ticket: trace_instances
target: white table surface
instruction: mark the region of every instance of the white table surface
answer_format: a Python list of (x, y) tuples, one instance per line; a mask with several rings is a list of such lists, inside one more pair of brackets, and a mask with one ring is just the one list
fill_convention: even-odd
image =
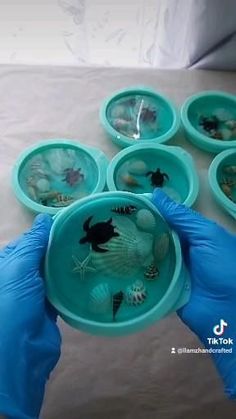
[[(208, 356), (204, 355), (187, 355), (179, 356), (170, 354), (171, 347), (198, 347), (198, 341), (181, 323), (176, 316), (172, 315), (144, 332), (128, 337), (111, 340), (88, 336), (72, 329), (60, 322), (63, 338), (63, 352), (60, 362), (49, 383), (42, 418), (49, 419), (101, 419), (106, 418), (121, 419), (185, 419), (189, 418), (222, 419), (223, 414), (228, 419), (235, 418), (235, 405), (224, 399), (222, 386)], [(16, 200), (11, 189), (11, 169), (19, 153), (26, 147), (46, 138), (68, 138), (77, 139), (87, 144), (99, 147), (111, 158), (119, 149), (108, 140), (104, 133), (98, 118), (99, 107), (103, 99), (117, 89), (136, 84), (148, 85), (165, 94), (180, 107), (187, 96), (204, 89), (220, 89), (236, 94), (236, 73), (209, 72), (203, 71), (171, 71), (95, 68), (21, 66), (0, 66), (0, 166), (1, 201), (0, 212), (1, 222), (0, 235), (0, 244), (4, 244), (28, 227), (32, 220), (32, 216), (24, 210)], [(236, 222), (213, 201), (207, 182), (207, 172), (212, 156), (193, 147), (181, 137), (177, 143), (185, 147), (192, 155), (197, 165), (200, 177), (200, 194), (196, 207), (199, 211), (221, 223), (232, 231), (236, 231)]]

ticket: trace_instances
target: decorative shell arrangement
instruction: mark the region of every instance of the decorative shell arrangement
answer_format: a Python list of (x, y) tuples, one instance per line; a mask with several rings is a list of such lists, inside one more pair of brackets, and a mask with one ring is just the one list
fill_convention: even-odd
[(125, 295), (126, 302), (129, 306), (130, 305), (136, 306), (142, 304), (145, 300), (147, 296), (147, 292), (143, 282), (141, 280), (137, 280), (131, 285), (127, 287)]

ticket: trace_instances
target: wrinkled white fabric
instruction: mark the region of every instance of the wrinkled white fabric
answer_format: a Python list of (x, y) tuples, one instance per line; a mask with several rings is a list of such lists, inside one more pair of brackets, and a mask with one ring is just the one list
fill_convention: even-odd
[[(224, 399), (223, 387), (208, 356), (204, 355), (171, 355), (171, 347), (184, 347), (193, 348), (198, 347), (199, 343), (174, 314), (144, 332), (125, 338), (109, 339), (94, 337), (79, 332), (60, 322), (63, 336), (63, 354), (58, 367), (50, 380), (41, 419), (200, 419), (235, 419), (235, 405)], [(200, 90), (209, 89), (222, 89), (236, 94), (236, 73), (230, 73), (199, 71), (169, 71), (96, 68), (20, 66), (0, 66), (0, 179), (1, 191), (0, 220), (0, 244), (4, 244), (26, 229), (32, 221), (32, 216), (16, 201), (11, 188), (11, 170), (16, 158), (26, 147), (46, 138), (66, 138), (77, 139), (89, 145), (100, 147), (110, 159), (119, 150), (106, 136), (99, 122), (99, 109), (104, 98), (116, 90), (128, 86), (141, 84), (148, 85), (165, 94), (180, 107), (186, 97)], [(232, 231), (236, 232), (235, 221), (221, 210), (212, 198), (207, 181), (207, 171), (213, 156), (199, 150), (188, 144), (181, 135), (177, 143), (183, 146), (193, 155), (200, 174), (200, 194), (196, 208), (206, 215), (220, 222)]]
[(157, 33), (156, 46), (154, 57), (154, 65), (158, 68), (200, 68), (223, 69), (236, 69), (236, 0), (230, 0), (162, 0), (160, 4), (160, 9), (159, 24)]

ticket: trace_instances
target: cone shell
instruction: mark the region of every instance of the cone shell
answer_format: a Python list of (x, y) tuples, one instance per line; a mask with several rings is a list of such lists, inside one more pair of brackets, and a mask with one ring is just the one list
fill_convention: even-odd
[(89, 309), (92, 313), (97, 314), (104, 314), (110, 312), (111, 312), (112, 306), (112, 294), (108, 284), (106, 283), (102, 283), (93, 288), (90, 294), (89, 299)]
[(127, 287), (126, 292), (126, 302), (128, 305), (132, 305), (136, 306), (142, 304), (145, 300), (147, 296), (147, 292), (145, 287), (142, 281), (138, 280), (131, 285), (132, 286)]
[(169, 246), (170, 242), (169, 236), (167, 233), (163, 233), (163, 234), (155, 239), (154, 246), (154, 255), (155, 261), (159, 262), (163, 260), (166, 256), (169, 250)]
[(124, 219), (121, 215), (119, 220), (114, 217), (114, 224), (119, 235), (118, 237), (113, 237), (110, 241), (105, 244), (100, 246), (108, 251), (104, 253), (102, 253), (91, 251), (91, 261), (94, 267), (105, 275), (112, 277), (118, 276), (119, 277), (128, 277), (138, 272), (141, 266), (145, 265), (150, 256), (152, 251), (153, 238), (152, 234), (140, 232), (132, 221), (128, 219)]
[(131, 160), (129, 163), (128, 167), (128, 171), (130, 174), (137, 175), (144, 175), (147, 171), (147, 166), (145, 162), (141, 160)]
[(136, 224), (139, 229), (147, 232), (151, 232), (155, 229), (156, 225), (155, 217), (154, 216), (151, 211), (150, 211), (146, 209), (142, 209), (138, 211), (136, 215)]

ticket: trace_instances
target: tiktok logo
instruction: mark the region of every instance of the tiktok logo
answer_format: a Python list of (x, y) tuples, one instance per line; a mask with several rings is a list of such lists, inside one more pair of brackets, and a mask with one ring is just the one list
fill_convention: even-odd
[(213, 332), (214, 334), (218, 336), (220, 336), (224, 334), (225, 328), (229, 325), (222, 319), (221, 319), (219, 324), (215, 326), (214, 325)]

